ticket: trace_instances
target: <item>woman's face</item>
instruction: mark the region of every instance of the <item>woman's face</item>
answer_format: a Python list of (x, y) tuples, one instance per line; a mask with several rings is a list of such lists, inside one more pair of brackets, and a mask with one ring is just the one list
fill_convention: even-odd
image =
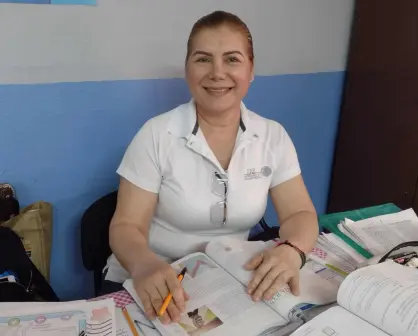
[(253, 78), (253, 62), (250, 60), (248, 52), (248, 42), (242, 33), (227, 26), (222, 26), (217, 28), (205, 29), (199, 32), (193, 39), (189, 57), (186, 63), (186, 78), (192, 95), (200, 110), (213, 114), (221, 113), (231, 109), (239, 108), (241, 101), (247, 93), (250, 83)]

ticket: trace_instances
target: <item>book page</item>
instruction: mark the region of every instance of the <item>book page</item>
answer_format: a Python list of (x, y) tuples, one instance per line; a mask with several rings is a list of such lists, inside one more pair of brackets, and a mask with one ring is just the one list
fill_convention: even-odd
[[(203, 335), (208, 336), (215, 335), (219, 336), (236, 334), (253, 336), (273, 327), (287, 324), (287, 322), (263, 302), (253, 302), (246, 292), (244, 286), (216, 264), (204, 254), (197, 253), (172, 265), (178, 272), (187, 264), (188, 270), (182, 283), (183, 287), (190, 297), (187, 305), (186, 312), (182, 314), (180, 322), (164, 325), (157, 319), (152, 321), (163, 336), (177, 335), (182, 336)], [(143, 306), (132, 285), (132, 281), (128, 280), (124, 284), (125, 289), (129, 292), (143, 310)]]
[(414, 336), (418, 335), (418, 270), (414, 268), (410, 268), (391, 261), (390, 261), (366, 267), (355, 271), (348, 276), (342, 284), (338, 293), (338, 303), (342, 307), (393, 336)]
[(388, 336), (388, 334), (369, 324), (351, 313), (340, 307), (334, 307), (329, 309), (325, 312), (317, 316), (313, 319), (299, 328), (299, 329), (292, 333), (291, 336), (351, 336), (355, 335), (360, 336)]
[[(313, 260), (309, 260), (300, 272), (300, 295), (296, 296), (291, 293), (288, 285), (284, 286), (271, 300), (265, 302), (279, 314), (289, 321), (296, 320), (302, 316), (304, 310), (312, 308), (317, 305), (322, 305), (336, 302), (338, 289), (344, 277), (338, 273)], [(252, 276), (252, 272), (244, 269), (244, 264), (253, 256), (257, 253), (269, 247), (272, 243), (240, 241), (229, 237), (225, 237), (213, 241), (208, 244), (206, 251), (211, 258), (245, 286), (248, 284)]]
[(11, 336), (49, 336), (53, 335), (68, 336), (92, 335), (99, 336), (116, 336), (115, 307), (113, 300), (109, 299), (92, 302), (75, 303), (41, 304), (33, 305), (29, 303), (27, 308), (21, 307), (17, 309), (15, 304), (11, 310), (0, 310), (0, 335)]

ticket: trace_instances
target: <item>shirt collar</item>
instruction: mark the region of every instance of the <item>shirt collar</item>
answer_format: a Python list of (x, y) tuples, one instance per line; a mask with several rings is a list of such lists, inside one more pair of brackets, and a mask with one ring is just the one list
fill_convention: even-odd
[[(196, 116), (196, 107), (195, 103), (192, 98), (189, 102), (179, 106), (179, 107), (174, 110), (168, 125), (168, 131), (173, 134), (179, 137), (183, 137), (188, 138), (192, 135), (196, 135), (198, 131), (199, 127)], [(250, 134), (249, 128), (251, 128), (251, 121), (249, 117), (249, 112), (244, 103), (241, 101), (241, 108), (240, 129), (243, 134)]]

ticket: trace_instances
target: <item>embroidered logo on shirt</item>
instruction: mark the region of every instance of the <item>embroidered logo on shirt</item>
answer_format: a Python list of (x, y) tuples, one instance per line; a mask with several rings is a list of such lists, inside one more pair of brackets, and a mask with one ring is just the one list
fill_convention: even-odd
[(265, 178), (269, 177), (272, 173), (272, 169), (268, 166), (264, 166), (258, 171), (254, 168), (247, 169), (245, 173), (244, 174), (244, 178), (245, 180), (249, 180)]

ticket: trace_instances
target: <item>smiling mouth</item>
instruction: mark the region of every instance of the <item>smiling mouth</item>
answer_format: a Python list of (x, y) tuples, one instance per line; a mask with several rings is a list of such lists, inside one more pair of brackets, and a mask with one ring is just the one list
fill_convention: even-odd
[(233, 89), (231, 88), (233, 87), (226, 88), (228, 87), (224, 88), (214, 88), (204, 87), (205, 90), (210, 93), (220, 94), (228, 92)]

